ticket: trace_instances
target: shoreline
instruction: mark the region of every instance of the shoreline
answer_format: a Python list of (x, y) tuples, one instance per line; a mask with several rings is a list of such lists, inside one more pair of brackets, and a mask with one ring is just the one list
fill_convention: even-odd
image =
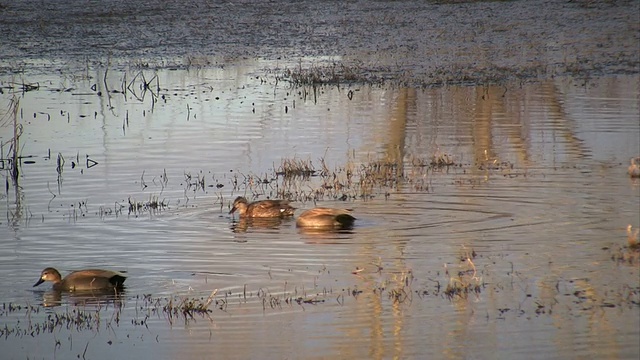
[(495, 84), (513, 80), (533, 81), (562, 76), (588, 77), (640, 73), (640, 1), (593, 2), (587, 1), (490, 1), (372, 2), (360, 1), (317, 4), (311, 1), (293, 3), (248, 1), (211, 4), (203, 0), (184, 5), (178, 2), (159, 4), (146, 0), (129, 3), (118, 1), (88, 3), (72, 0), (64, 3), (49, 3), (37, 9), (30, 3), (0, 2), (0, 30), (5, 34), (0, 41), (0, 74), (67, 72), (77, 72), (88, 67), (103, 67), (116, 70), (130, 68), (167, 69), (219, 67), (249, 61), (272, 64), (265, 71), (283, 79), (288, 72), (313, 83), (345, 83), (392, 84), (410, 87)]

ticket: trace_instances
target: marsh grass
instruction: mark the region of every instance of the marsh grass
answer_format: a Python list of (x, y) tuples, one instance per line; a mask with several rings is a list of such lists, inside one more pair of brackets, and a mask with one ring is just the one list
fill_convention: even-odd
[(48, 333), (56, 333), (62, 330), (75, 331), (77, 332), (88, 331), (98, 332), (102, 324), (107, 328), (112, 326), (116, 326), (119, 321), (122, 309), (122, 305), (116, 305), (111, 307), (113, 311), (112, 316), (107, 319), (102, 319), (102, 310), (106, 309), (103, 305), (95, 308), (69, 307), (62, 311), (47, 311), (45, 318), (38, 315), (45, 312), (43, 307), (38, 305), (22, 305), (10, 303), (8, 304), (3, 303), (0, 315), (4, 317), (14, 314), (23, 313), (23, 316), (29, 320), (25, 323), (19, 322), (13, 326), (6, 324), (0, 328), (0, 336), (6, 339), (11, 336), (13, 337), (36, 336)]
[(319, 158), (316, 166), (311, 159), (284, 158), (271, 174), (266, 173), (261, 175), (236, 173), (231, 182), (234, 191), (250, 195), (251, 199), (278, 198), (302, 202), (329, 200), (368, 200), (378, 196), (386, 197), (403, 186), (410, 186), (413, 191), (431, 192), (431, 178), (435, 172), (441, 172), (444, 168), (461, 167), (451, 155), (438, 153), (430, 158), (412, 157), (406, 162), (402, 160), (388, 160), (370, 159), (365, 162), (359, 162), (350, 157), (341, 165), (330, 166), (324, 157)]
[[(450, 62), (445, 66), (434, 66), (425, 74), (417, 74), (411, 69), (404, 69), (400, 71), (388, 65), (366, 65), (361, 62), (336, 62), (329, 64), (304, 66), (300, 62), (296, 68), (274, 69), (276, 81), (285, 81), (298, 88), (311, 87), (314, 91), (321, 86), (332, 85), (336, 86), (354, 84), (385, 85), (429, 88), (447, 86), (473, 86), (495, 84), (503, 84), (514, 79), (522, 81), (532, 81), (553, 74), (565, 74), (578, 76), (586, 71), (593, 72), (588, 61), (584, 59), (565, 59), (562, 63), (551, 65), (535, 60), (527, 59), (527, 64), (516, 67), (502, 66), (491, 61), (478, 65)], [(499, 28), (495, 31), (507, 31), (507, 29)]]
[(627, 242), (626, 246), (619, 246), (613, 251), (611, 256), (612, 260), (623, 263), (636, 266), (640, 265), (640, 243), (638, 240), (638, 236), (640, 232), (640, 229), (633, 230), (632, 224), (629, 224), (626, 229), (627, 235)]
[[(225, 317), (237, 315), (246, 316), (248, 312), (258, 312), (288, 311), (295, 307), (305, 311), (308, 306), (334, 305), (341, 306), (368, 306), (369, 301), (357, 301), (362, 296), (379, 298), (381, 305), (393, 307), (410, 306), (418, 299), (422, 301), (440, 300), (456, 302), (468, 301), (472, 298), (480, 302), (482, 294), (488, 286), (491, 292), (515, 291), (519, 300), (488, 311), (502, 319), (509, 313), (518, 316), (532, 316), (551, 315), (561, 311), (568, 311), (567, 316), (581, 316), (585, 311), (596, 312), (605, 307), (638, 306), (640, 289), (637, 284), (623, 285), (616, 291), (598, 294), (588, 279), (561, 279), (544, 287), (554, 295), (536, 297), (528, 288), (529, 278), (522, 272), (504, 266), (511, 262), (499, 264), (499, 257), (479, 256), (472, 250), (462, 247), (455, 261), (459, 264), (454, 268), (445, 266), (443, 271), (436, 271), (438, 278), (416, 278), (410, 268), (388, 271), (381, 259), (355, 268), (347, 277), (352, 276), (355, 284), (344, 287), (337, 287), (336, 279), (330, 276), (332, 272), (324, 267), (316, 273), (313, 284), (292, 285), (286, 281), (280, 285), (259, 285), (252, 290), (247, 285), (220, 292), (216, 288), (208, 295), (194, 295), (191, 288), (187, 294), (175, 294), (168, 296), (138, 295), (127, 298), (110, 296), (63, 307), (47, 307), (42, 305), (3, 303), (0, 307), (0, 317), (6, 320), (0, 327), (0, 338), (9, 339), (65, 332), (88, 332), (97, 333), (106, 329), (110, 333), (120, 326), (143, 327), (161, 326), (163, 322), (172, 327), (177, 322), (187, 324), (201, 319), (214, 323), (217, 310), (223, 312)], [(487, 266), (506, 269), (507, 273), (499, 277), (497, 272), (487, 272)], [(490, 281), (485, 283), (483, 276), (490, 276)], [(271, 279), (271, 269), (268, 274)]]
[(463, 253), (461, 257), (461, 262), (457, 270), (452, 275), (452, 271), (445, 267), (445, 273), (449, 278), (448, 282), (443, 293), (450, 301), (458, 298), (465, 299), (470, 295), (479, 295), (484, 285), (482, 277), (479, 277), (476, 267), (472, 259), (476, 255), (473, 250), (469, 251), (463, 248)]
[[(263, 311), (274, 310), (282, 310), (284, 306), (299, 306), (304, 309), (304, 305), (317, 305), (325, 302), (331, 291), (326, 289), (309, 294), (304, 287), (295, 287), (288, 290), (286, 282), (282, 291), (273, 293), (266, 287), (260, 287), (254, 292), (249, 291), (246, 285), (240, 293), (233, 293), (229, 291), (219, 294), (216, 288), (208, 296), (176, 295), (157, 297), (150, 295), (140, 295), (127, 299), (110, 296), (100, 297), (85, 305), (82, 303), (64, 308), (49, 307), (45, 304), (41, 305), (3, 303), (0, 307), (0, 318), (12, 317), (18, 319), (25, 318), (29, 321), (6, 322), (0, 328), (0, 338), (8, 339), (15, 337), (19, 338), (29, 336), (34, 337), (45, 334), (54, 334), (64, 330), (71, 332), (99, 332), (104, 329), (113, 329), (123, 324), (130, 324), (134, 327), (142, 326), (149, 329), (150, 319), (163, 319), (172, 326), (176, 321), (188, 323), (199, 318), (211, 321), (215, 309), (228, 313), (229, 304), (245, 304), (250, 302), (261, 305)], [(235, 298), (241, 301), (237, 303), (231, 300)], [(127, 308), (126, 303), (133, 304)]]
[[(5, 196), (8, 200), (11, 196), (10, 189), (12, 189), (14, 198), (12, 207), (7, 206), (7, 212), (6, 217), (11, 224), (15, 224), (24, 218), (26, 212), (23, 204), (24, 198), (24, 194), (20, 185), (21, 169), (23, 157), (21, 154), (23, 148), (20, 144), (20, 140), (24, 130), (23, 126), (19, 123), (18, 116), (20, 107), (18, 98), (14, 95), (9, 102), (7, 110), (0, 119), (0, 128), (10, 127), (12, 131), (12, 136), (10, 140), (5, 143), (0, 141), (0, 171), (5, 172)], [(5, 146), (7, 149), (5, 153)]]
[(306, 180), (315, 175), (316, 171), (313, 165), (311, 160), (305, 160), (299, 159), (294, 157), (290, 159), (287, 158), (283, 159), (281, 164), (275, 172), (276, 176), (281, 176), (285, 178), (301, 178)]
[[(6, 339), (13, 337), (36, 336), (49, 333), (57, 333), (63, 330), (78, 332), (90, 331), (98, 332), (104, 329), (112, 329), (119, 326), (123, 320), (135, 326), (149, 327), (148, 320), (153, 317), (163, 318), (171, 324), (177, 320), (188, 322), (196, 319), (197, 316), (211, 320), (210, 314), (214, 311), (210, 307), (214, 300), (218, 290), (214, 290), (209, 297), (193, 297), (176, 295), (168, 297), (159, 297), (155, 298), (150, 295), (135, 296), (135, 312), (125, 311), (123, 299), (104, 298), (94, 306), (86, 307), (82, 306), (68, 307), (60, 311), (49, 308), (44, 317), (40, 314), (45, 312), (43, 305), (24, 305), (12, 303), (3, 303), (0, 309), (0, 317), (17, 316), (28, 318), (27, 322), (18, 322), (10, 326), (7, 322), (0, 329), (0, 336)], [(131, 319), (125, 319), (126, 315), (131, 315)]]
[(210, 314), (214, 311), (208, 307), (212, 304), (218, 291), (216, 288), (206, 299), (202, 297), (171, 297), (166, 300), (162, 308), (162, 312), (171, 324), (177, 318), (182, 319), (186, 322), (195, 319), (195, 315), (207, 318), (211, 320)]
[(396, 285), (388, 291), (388, 298), (392, 300), (394, 304), (395, 303), (401, 303), (399, 304), (407, 303), (411, 303), (413, 299), (413, 292), (411, 286), (414, 280), (413, 272), (410, 270), (406, 270), (401, 272), (393, 282)]
[[(183, 172), (183, 180), (179, 184), (183, 186), (184, 202), (180, 199), (176, 202), (184, 207), (192, 198), (213, 190), (216, 196), (214, 203), (219, 203), (221, 211), (230, 210), (230, 201), (237, 195), (241, 195), (252, 201), (268, 199), (285, 199), (293, 202), (346, 201), (369, 200), (382, 197), (387, 198), (398, 191), (434, 192), (433, 181), (442, 173), (454, 173), (466, 174), (466, 169), (456, 156), (438, 150), (432, 155), (406, 155), (403, 159), (376, 158), (371, 156), (363, 161), (355, 159), (355, 154), (349, 154), (343, 163), (329, 164), (324, 157), (316, 159), (296, 157), (282, 158), (280, 162), (264, 173), (246, 173), (231, 171), (218, 176), (210, 171)], [(140, 190), (145, 192), (152, 188), (159, 190), (159, 195), (150, 195), (147, 201), (140, 201), (131, 196), (123, 205), (116, 200), (114, 209), (102, 205), (98, 212), (100, 216), (119, 215), (126, 209), (129, 214), (139, 215), (146, 212), (155, 212), (164, 210), (169, 207), (169, 201), (161, 196), (169, 183), (166, 171), (148, 181), (144, 171), (140, 179)], [(511, 172), (514, 167), (512, 163), (490, 158), (485, 153), (485, 158), (478, 161), (478, 167), (486, 171)], [(474, 181), (468, 177), (464, 177), (464, 181)]]
[(382, 83), (382, 81), (371, 75), (371, 72), (366, 70), (362, 64), (354, 64), (348, 65), (341, 63), (334, 63), (330, 65), (303, 67), (302, 64), (293, 69), (286, 69), (279, 75), (275, 77), (279, 80), (287, 81), (296, 86), (335, 85), (349, 83)]
[[(129, 196), (128, 201), (128, 211), (130, 215), (141, 215), (145, 213), (157, 213), (164, 210), (168, 208), (168, 202), (164, 199), (160, 200), (158, 196), (153, 195), (149, 195), (149, 199), (146, 201), (137, 201)], [(120, 206), (117, 203), (116, 206)], [(118, 210), (116, 208), (116, 213)]]
[[(20, 167), (22, 159), (21, 152), (20, 139), (23, 133), (23, 126), (18, 121), (19, 101), (17, 97), (13, 96), (9, 102), (7, 110), (0, 120), (0, 127), (11, 127), (12, 131), (12, 138), (6, 143), (1, 143), (0, 146), (0, 169), (8, 171), (14, 184), (17, 184), (20, 173)], [(5, 145), (8, 145), (7, 153), (4, 152)]]

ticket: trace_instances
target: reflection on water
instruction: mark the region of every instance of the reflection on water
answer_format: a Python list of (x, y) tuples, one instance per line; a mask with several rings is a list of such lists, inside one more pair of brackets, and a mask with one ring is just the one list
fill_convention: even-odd
[(51, 289), (46, 291), (34, 291), (35, 297), (41, 299), (37, 303), (45, 307), (53, 307), (65, 304), (71, 304), (75, 306), (92, 306), (105, 305), (111, 303), (118, 303), (126, 298), (126, 289), (124, 288), (115, 293), (113, 290), (99, 290), (75, 292), (68, 292)]
[[(265, 83), (251, 75), (254, 67), (230, 66), (216, 70), (147, 72), (145, 79), (158, 78), (152, 94), (143, 87), (127, 93), (113, 93), (126, 74), (101, 72), (67, 85), (55, 77), (25, 80), (41, 82), (40, 90), (20, 93), (16, 122), (22, 129), (17, 163), (8, 162), (14, 139), (13, 117), (3, 115), (0, 131), (4, 164), (0, 235), (0, 283), (3, 304), (57, 305), (45, 312), (4, 308), (0, 313), (6, 326), (2, 337), (9, 357), (76, 356), (99, 358), (116, 353), (128, 356), (205, 357), (213, 349), (224, 358), (282, 358), (281, 354), (303, 353), (313, 357), (399, 358), (524, 357), (535, 351), (541, 357), (575, 357), (638, 358), (638, 262), (626, 261), (627, 225), (639, 226), (640, 180), (627, 176), (628, 158), (640, 154), (640, 133), (637, 76), (605, 78), (581, 85), (562, 78), (536, 84), (429, 89), (377, 88), (352, 85), (350, 95), (342, 88), (321, 88), (314, 97), (281, 84)], [(255, 194), (259, 199), (283, 197), (295, 198), (299, 209), (321, 206), (353, 209), (357, 224), (350, 231), (316, 232), (296, 228), (294, 220), (236, 219), (227, 213), (235, 196)], [(127, 269), (127, 291), (118, 297), (32, 291), (31, 282), (45, 265), (70, 270), (91, 267)], [(30, 337), (22, 319), (29, 315), (35, 324), (47, 314), (97, 308), (103, 321), (90, 331), (62, 328)], [(285, 158), (308, 162), (318, 173), (290, 182), (275, 174)], [(204, 302), (217, 289), (205, 316), (184, 306)], [(2, 109), (7, 109), (12, 94), (2, 94)], [(14, 164), (18, 164), (19, 176), (10, 175)], [(171, 317), (166, 309), (179, 309)]]
[(257, 229), (263, 231), (274, 230), (276, 234), (283, 221), (288, 221), (291, 219), (273, 218), (241, 218), (236, 221), (233, 221), (230, 227), (233, 232), (247, 232), (251, 228)]

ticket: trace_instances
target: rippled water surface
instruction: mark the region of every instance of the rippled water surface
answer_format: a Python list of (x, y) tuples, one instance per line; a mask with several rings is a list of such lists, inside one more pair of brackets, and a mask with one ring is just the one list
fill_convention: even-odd
[[(627, 246), (627, 225), (640, 226), (640, 183), (626, 174), (629, 158), (640, 154), (639, 90), (637, 76), (610, 77), (585, 81), (563, 79), (495, 87), (449, 87), (425, 90), (363, 86), (295, 88), (259, 75), (263, 63), (250, 62), (210, 69), (113, 72), (90, 70), (80, 76), (4, 77), (1, 81), (2, 194), (0, 204), (0, 275), (2, 349), (9, 358), (114, 358), (277, 358), (288, 357), (319, 358), (575, 358), (638, 358), (640, 329), (638, 257)], [(320, 206), (352, 208), (358, 220), (353, 230), (336, 233), (305, 232), (295, 227), (295, 221), (246, 222), (228, 214), (230, 202), (239, 195), (260, 199), (288, 196), (300, 210)], [(32, 288), (42, 268), (53, 265), (63, 273), (91, 266), (127, 271), (126, 290), (118, 297), (54, 293), (47, 284)], [(317, 174), (309, 179), (276, 177), (286, 159), (312, 165)], [(189, 300), (205, 301), (216, 288), (206, 315), (169, 311)], [(19, 135), (19, 176), (12, 176), (15, 164), (9, 160), (13, 147), (14, 127)], [(467, 286), (470, 292), (449, 296), (445, 288)], [(453, 161), (452, 166), (431, 167), (433, 157)], [(22, 83), (37, 83), (40, 88), (24, 92)], [(78, 319), (89, 314), (94, 317), (81, 323), (59, 317)], [(15, 124), (10, 104), (17, 104)]]

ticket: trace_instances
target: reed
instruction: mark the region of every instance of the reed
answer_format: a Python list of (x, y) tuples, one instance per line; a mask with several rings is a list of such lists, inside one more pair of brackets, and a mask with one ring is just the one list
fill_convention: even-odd
[(461, 258), (461, 263), (459, 267), (459, 270), (452, 275), (449, 270), (445, 266), (445, 274), (449, 277), (448, 282), (443, 293), (450, 300), (458, 298), (465, 299), (472, 294), (479, 295), (482, 289), (485, 285), (481, 277), (478, 276), (476, 267), (472, 259), (475, 255), (474, 251), (469, 252), (463, 249), (464, 253)]

